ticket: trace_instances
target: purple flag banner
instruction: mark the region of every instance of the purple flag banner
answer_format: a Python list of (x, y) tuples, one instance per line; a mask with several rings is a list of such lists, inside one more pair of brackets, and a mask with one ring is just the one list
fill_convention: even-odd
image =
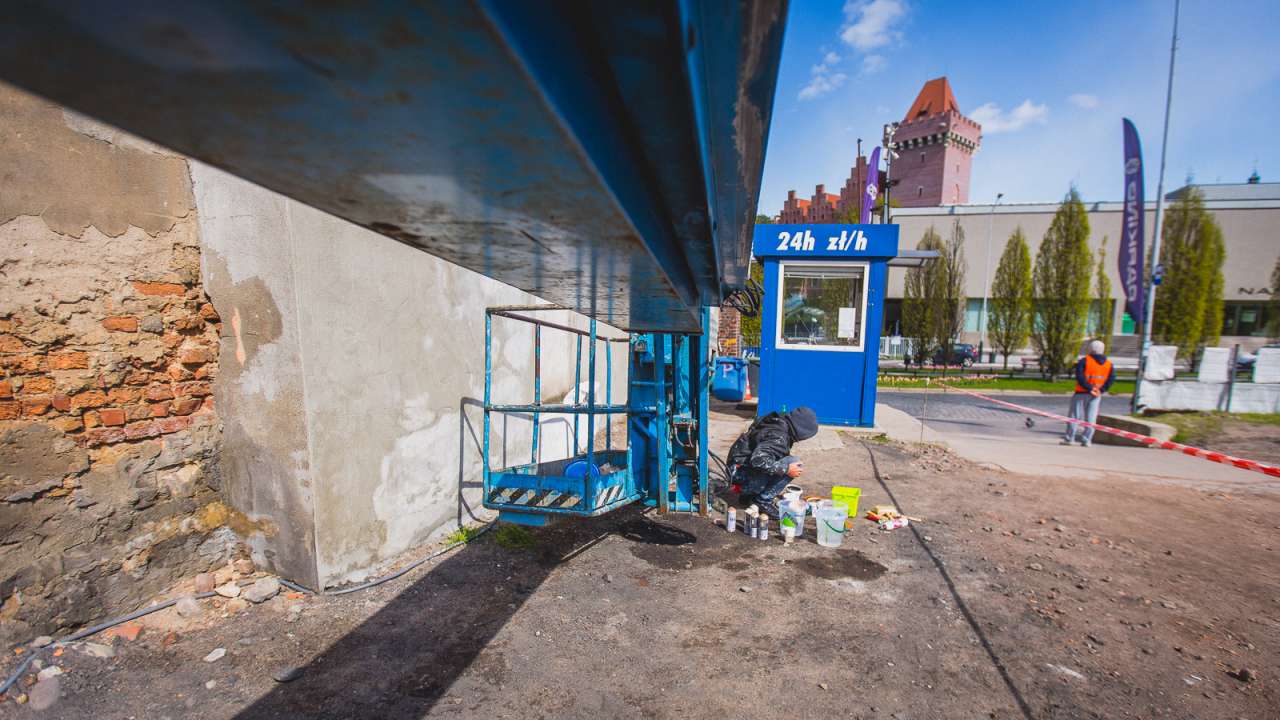
[(878, 168), (880, 147), (876, 146), (872, 151), (868, 165), (868, 171), (863, 194), (863, 200), (860, 217), (860, 224), (869, 224), (871, 214), (878, 191)]
[(1144, 230), (1145, 211), (1142, 162), (1140, 142), (1136, 128), (1127, 117), (1123, 120), (1124, 140), (1124, 200), (1121, 243), (1118, 254), (1119, 273), (1125, 294), (1125, 309), (1134, 322), (1139, 325), (1144, 322)]

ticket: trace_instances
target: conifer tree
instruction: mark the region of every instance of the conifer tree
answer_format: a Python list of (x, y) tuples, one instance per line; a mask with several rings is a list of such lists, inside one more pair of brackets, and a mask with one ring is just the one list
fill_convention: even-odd
[(1062, 202), (1037, 252), (1033, 272), (1035, 298), (1032, 334), (1034, 345), (1041, 355), (1041, 369), (1046, 376), (1052, 378), (1064, 373), (1073, 361), (1085, 332), (1093, 266), (1088, 244), (1089, 226), (1087, 214), (1077, 190), (1073, 186)]
[(1096, 270), (1095, 301), (1099, 311), (1098, 324), (1093, 335), (1109, 345), (1114, 328), (1114, 309), (1111, 297), (1112, 287), (1106, 268), (1106, 248), (1108, 237), (1104, 236), (1098, 252), (1099, 256)]
[(1222, 231), (1213, 217), (1204, 207), (1203, 197), (1199, 190), (1193, 188), (1170, 207), (1162, 233), (1161, 261), (1164, 271), (1164, 280), (1157, 293), (1152, 322), (1152, 335), (1160, 342), (1177, 346), (1179, 354), (1195, 362), (1206, 343), (1216, 343), (1220, 337), (1223, 307), (1223, 284), (1222, 269), (1225, 253)]
[(990, 335), (993, 342), (1001, 351), (1004, 358), (1004, 369), (1008, 369), (1008, 356), (1025, 345), (1028, 339), (1032, 307), (1032, 280), (1030, 251), (1022, 230), (1019, 226), (1009, 238), (999, 261), (992, 288), (990, 327)]
[(1278, 256), (1270, 278), (1270, 314), (1268, 334), (1272, 337), (1280, 336), (1280, 256)]

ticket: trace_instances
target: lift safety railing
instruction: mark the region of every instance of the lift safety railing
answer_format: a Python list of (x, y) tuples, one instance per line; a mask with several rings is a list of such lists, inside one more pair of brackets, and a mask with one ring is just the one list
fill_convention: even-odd
[[(485, 377), (483, 411), (483, 485), (485, 506), (503, 511), (505, 520), (541, 525), (543, 519), (529, 513), (596, 515), (637, 499), (638, 493), (630, 481), (630, 464), (627, 450), (614, 451), (611, 422), (606, 420), (604, 463), (617, 468), (614, 484), (606, 486), (601, 494), (593, 492), (607, 476), (597, 468), (596, 417), (630, 413), (634, 408), (613, 402), (613, 344), (631, 342), (628, 337), (600, 336), (595, 318), (589, 319), (587, 330), (539, 317), (530, 314), (566, 310), (556, 305), (517, 305), (486, 308), (485, 324)], [(493, 319), (497, 317), (534, 325), (533, 403), (527, 404), (493, 402)], [(542, 352), (544, 328), (575, 334), (574, 402), (544, 403), (542, 397)], [(494, 470), (491, 461), (491, 417), (493, 413), (530, 415), (533, 423), (530, 463), (525, 465)], [(570, 457), (546, 462), (540, 459), (543, 413), (573, 415)], [(605, 378), (604, 403), (598, 403), (596, 395), (597, 348), (604, 343)], [(582, 398), (583, 339), (588, 342), (586, 399)], [(586, 416), (586, 455), (580, 454), (581, 417)]]

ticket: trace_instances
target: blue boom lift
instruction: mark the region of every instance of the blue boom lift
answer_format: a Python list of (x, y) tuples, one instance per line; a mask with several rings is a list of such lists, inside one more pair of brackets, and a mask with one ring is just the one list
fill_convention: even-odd
[[(592, 391), (569, 406), (497, 404), (486, 372), (485, 414), (566, 412), (588, 425), (588, 449), (560, 462), (520, 465), (485, 472), (486, 503), (509, 519), (536, 523), (556, 514), (593, 515), (639, 500), (668, 511), (706, 511), (707, 311), (744, 286), (786, 14), (786, 0), (616, 0), (609, 2), (498, 0), (351, 3), (233, 0), (15, 0), (0, 18), (0, 78), (347, 220), (590, 317), (588, 376), (595, 376), (598, 320), (630, 332), (627, 404), (598, 403)], [(595, 419), (627, 414), (628, 448), (594, 447)], [(548, 327), (535, 309), (496, 308), (486, 313), (486, 322), (534, 320), (536, 333)]]

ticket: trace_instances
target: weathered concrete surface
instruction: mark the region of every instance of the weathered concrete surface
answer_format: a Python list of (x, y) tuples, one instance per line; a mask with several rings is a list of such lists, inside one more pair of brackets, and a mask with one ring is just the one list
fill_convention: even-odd
[[(1171, 440), (1176, 433), (1176, 429), (1167, 424), (1148, 419), (1129, 416), (1099, 415), (1097, 421), (1099, 425), (1106, 426), (1150, 436), (1162, 440)], [(1096, 432), (1093, 438), (1094, 444), (1125, 446), (1123, 447), (1150, 447), (1142, 443), (1122, 437), (1102, 432)]]
[(138, 141), (120, 145), (114, 142), (121, 134), (75, 114), (65, 113), (59, 106), (0, 84), (0, 170), (4, 191), (0, 193), (0, 224), (23, 215), (38, 215), (54, 233), (80, 239), (91, 226), (106, 236), (119, 237), (135, 227), (152, 236), (170, 230), (192, 210), (189, 178), (185, 159)]
[(135, 608), (180, 577), (224, 563), (236, 549), (235, 533), (227, 526), (242, 523), (219, 499), (216, 457), (220, 432), (208, 394), (217, 366), (210, 349), (217, 345), (217, 319), (199, 287), (199, 250), (185, 160), (138, 141), (122, 142), (112, 131), (30, 96), (0, 85), (0, 383), (0, 646), (78, 626)]
[[(232, 503), (271, 524), (276, 534), (251, 539), (257, 560), (291, 578), (326, 586), (365, 577), (379, 562), (482, 514), (479, 485), (484, 369), (484, 307), (539, 302), (536, 298), (200, 164), (192, 162), (209, 292), (225, 324), (218, 401), (226, 420), (226, 479)], [(532, 401), (533, 327), (497, 317), (494, 322), (493, 396), (496, 402)], [(559, 399), (572, 390), (575, 341), (569, 333), (543, 332), (543, 400)], [(493, 416), (494, 466), (527, 462), (530, 454), (530, 418)], [(568, 444), (564, 418), (544, 417), (543, 460), (561, 457)], [(625, 399), (626, 346), (614, 345), (614, 400)], [(546, 318), (585, 328), (585, 319), (557, 310)], [(597, 385), (604, 394), (604, 345), (600, 346)]]
[(313, 487), (304, 408), (304, 378), (286, 200), (193, 161), (191, 169), (199, 217), (204, 285), (223, 319), (219, 359), (222, 370), (213, 390), (224, 422), (224, 451), (221, 459), (225, 493), (229, 503), (266, 528), (249, 539), (255, 562), (301, 583), (316, 583)]
[(1201, 411), (1227, 410), (1230, 395), (1230, 412), (1268, 413), (1280, 413), (1280, 384), (1243, 382), (1237, 383), (1229, 390), (1228, 384), (1173, 380), (1169, 381), (1144, 381), (1141, 388), (1141, 400), (1143, 405), (1151, 410)]

